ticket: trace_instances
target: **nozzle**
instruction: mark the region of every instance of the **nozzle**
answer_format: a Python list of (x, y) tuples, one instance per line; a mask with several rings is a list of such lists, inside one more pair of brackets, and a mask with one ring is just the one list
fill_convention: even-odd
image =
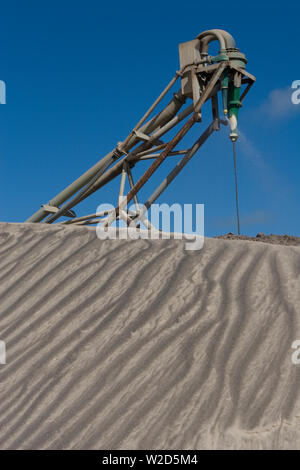
[(231, 132), (230, 134), (230, 138), (233, 143), (237, 141), (239, 136), (237, 132)]
[(229, 118), (230, 130), (231, 130), (230, 134), (230, 138), (232, 142), (236, 142), (238, 140), (239, 134), (238, 136), (237, 123), (237, 119), (235, 115), (233, 113)]

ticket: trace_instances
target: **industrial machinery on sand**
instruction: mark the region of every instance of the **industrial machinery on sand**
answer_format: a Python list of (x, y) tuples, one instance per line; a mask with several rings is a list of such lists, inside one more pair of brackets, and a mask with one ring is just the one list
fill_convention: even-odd
[[(45, 204), (26, 221), (33, 223), (41, 222), (50, 224), (62, 217), (65, 218), (59, 223), (82, 225), (101, 224), (107, 228), (117, 220), (124, 220), (128, 225), (140, 219), (139, 192), (167, 158), (176, 156), (180, 159), (168, 175), (142, 205), (148, 210), (152, 205), (213, 133), (220, 130), (221, 125), (229, 125), (230, 135), (234, 148), (234, 158), (236, 185), (236, 195), (238, 222), (238, 229), (240, 233), (238, 206), (237, 181), (235, 146), (238, 136), (238, 122), (239, 110), (246, 95), (255, 81), (255, 77), (246, 71), (247, 58), (240, 52), (233, 37), (226, 31), (214, 29), (202, 33), (194, 39), (179, 45), (180, 69), (124, 141), (120, 142), (103, 158), (65, 189)], [(117, 201), (114, 210), (78, 217), (72, 209), (89, 196), (108, 184), (118, 176), (122, 177), (118, 197), (112, 191), (111, 196)], [(201, 124), (203, 104), (211, 102), (212, 122), (189, 149), (179, 150), (177, 146), (193, 126)], [(153, 161), (145, 172), (135, 183), (132, 169), (140, 162), (146, 160)], [(181, 87), (173, 94), (168, 104), (160, 111), (153, 115), (155, 109), (180, 79)], [(210, 44), (214, 41), (218, 41), (220, 50), (217, 56), (209, 55)], [(219, 92), (222, 96), (223, 118), (219, 113)], [(134, 200), (136, 211), (128, 211), (127, 204)], [(168, 139), (168, 134), (173, 128), (178, 128), (176, 134)], [(131, 189), (124, 195), (126, 177)]]

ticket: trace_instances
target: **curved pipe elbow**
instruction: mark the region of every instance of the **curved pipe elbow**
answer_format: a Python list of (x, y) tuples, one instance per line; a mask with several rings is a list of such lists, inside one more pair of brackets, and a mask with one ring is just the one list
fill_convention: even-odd
[(196, 37), (200, 40), (200, 44), (203, 40), (204, 44), (204, 46), (208, 45), (211, 41), (216, 40), (218, 40), (220, 45), (220, 49), (221, 49), (225, 50), (226, 48), (225, 40), (222, 34), (217, 30), (209, 30), (205, 31)]
[(220, 45), (220, 49), (227, 49), (236, 48), (236, 42), (231, 34), (223, 30), (217, 29), (212, 29), (214, 30), (209, 30), (202, 33), (197, 36), (200, 41), (200, 51), (203, 53), (207, 53), (209, 45), (209, 43), (215, 40), (218, 40)]
[(223, 36), (225, 41), (226, 49), (232, 49), (236, 48), (236, 42), (234, 38), (231, 34), (224, 30), (218, 29), (215, 30), (217, 31)]

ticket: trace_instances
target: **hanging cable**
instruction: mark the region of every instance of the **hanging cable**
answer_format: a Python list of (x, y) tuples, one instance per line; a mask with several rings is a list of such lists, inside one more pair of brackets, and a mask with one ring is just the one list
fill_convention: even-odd
[(236, 205), (237, 219), (238, 231), (238, 235), (240, 235), (241, 234), (240, 229), (240, 225), (239, 206), (238, 187), (237, 165), (236, 152), (236, 141), (233, 141), (233, 153), (234, 165), (235, 179), (235, 183), (236, 201)]

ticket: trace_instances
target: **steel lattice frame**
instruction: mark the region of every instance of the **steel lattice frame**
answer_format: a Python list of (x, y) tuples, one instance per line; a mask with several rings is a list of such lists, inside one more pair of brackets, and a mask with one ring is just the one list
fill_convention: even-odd
[[(106, 228), (116, 220), (123, 219), (129, 224), (136, 218), (139, 212), (138, 193), (167, 157), (183, 156), (169, 174), (142, 205), (148, 209), (169, 185), (212, 134), (220, 129), (221, 124), (227, 125), (228, 121), (221, 119), (219, 114), (218, 93), (222, 91), (224, 112), (227, 113), (227, 102), (231, 107), (232, 122), (236, 123), (231, 127), (232, 141), (236, 140), (236, 124), (237, 111), (256, 78), (245, 70), (246, 59), (234, 46), (233, 39), (228, 33), (218, 30), (212, 30), (201, 34), (195, 40), (181, 44), (181, 68), (124, 141), (119, 143), (114, 149), (89, 170), (30, 217), (26, 222), (37, 222), (52, 223), (62, 217), (69, 217), (69, 221), (64, 219), (63, 224), (88, 225), (101, 222)], [(77, 217), (72, 209), (89, 196), (121, 175), (121, 180), (118, 204), (113, 211)], [(211, 99), (213, 121), (197, 140), (192, 147), (186, 150), (176, 150), (177, 145), (196, 123), (201, 123), (201, 113), (203, 105)], [(181, 78), (181, 89), (175, 93), (167, 106), (159, 113), (150, 119), (150, 115), (175, 84)], [(154, 160), (139, 180), (134, 184), (132, 169), (137, 163), (149, 159)], [(217, 57), (208, 56), (207, 51), (208, 43), (215, 39), (219, 40), (222, 49)], [(175, 136), (166, 143), (159, 140), (177, 125), (179, 128)], [(133, 200), (137, 209), (134, 213), (127, 211), (127, 204)], [(126, 176), (130, 185), (130, 190), (124, 198), (124, 192)], [(231, 101), (226, 97), (230, 86), (233, 91)], [(193, 103), (181, 110), (189, 98)], [(246, 87), (240, 97), (239, 91), (244, 83)], [(238, 90), (238, 101), (235, 95)], [(184, 125), (179, 126), (185, 120)]]

